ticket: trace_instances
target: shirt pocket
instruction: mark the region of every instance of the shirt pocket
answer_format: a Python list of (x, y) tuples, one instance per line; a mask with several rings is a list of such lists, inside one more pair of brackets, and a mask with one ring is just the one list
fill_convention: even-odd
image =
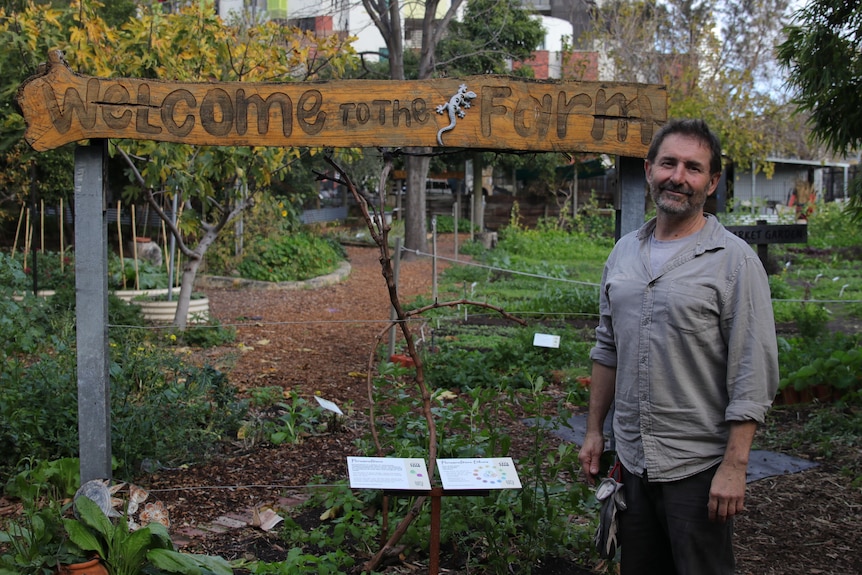
[(683, 332), (697, 334), (704, 336), (718, 328), (718, 319), (717, 296), (713, 286), (688, 283), (681, 281), (673, 281), (670, 286), (668, 294), (667, 311), (669, 325)]

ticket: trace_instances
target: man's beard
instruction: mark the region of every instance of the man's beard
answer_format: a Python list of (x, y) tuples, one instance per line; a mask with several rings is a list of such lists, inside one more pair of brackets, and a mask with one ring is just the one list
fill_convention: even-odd
[[(706, 191), (699, 194), (683, 184), (674, 184), (666, 182), (660, 185), (650, 182), (650, 195), (654, 202), (658, 210), (670, 215), (679, 216), (683, 216), (701, 212), (705, 203)], [(669, 199), (661, 192), (669, 191), (684, 195), (686, 199)]]

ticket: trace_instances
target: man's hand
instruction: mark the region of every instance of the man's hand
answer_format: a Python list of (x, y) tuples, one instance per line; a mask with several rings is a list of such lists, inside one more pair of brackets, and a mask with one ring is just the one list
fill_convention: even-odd
[(730, 424), (729, 437), (723, 460), (716, 472), (711, 485), (708, 504), (709, 518), (713, 521), (725, 522), (730, 518), (739, 513), (745, 511), (744, 503), (746, 484), (746, 473), (750, 451), (757, 425), (754, 421), (735, 421)]
[(745, 511), (744, 503), (746, 486), (746, 467), (723, 462), (717, 470), (711, 484), (708, 506), (710, 520), (724, 523), (731, 517)]
[(581, 464), (583, 473), (589, 485), (593, 485), (597, 480), (600, 469), (601, 461), (601, 457), (604, 451), (604, 437), (601, 433), (588, 432), (585, 437), (583, 445), (579, 453), (579, 460)]

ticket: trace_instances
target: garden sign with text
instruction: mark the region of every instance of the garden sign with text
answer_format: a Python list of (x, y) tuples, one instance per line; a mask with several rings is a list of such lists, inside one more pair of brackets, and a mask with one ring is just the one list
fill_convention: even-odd
[(592, 152), (644, 158), (655, 129), (667, 120), (667, 95), (664, 86), (623, 83), (524, 80), (503, 76), (476, 76), (407, 81), (348, 80), (321, 82), (251, 83), (232, 82), (188, 83), (149, 79), (99, 78), (75, 74), (66, 64), (60, 51), (50, 52), (48, 63), (19, 88), (16, 101), (27, 123), (25, 139), (36, 151), (46, 151), (68, 143), (97, 138), (118, 138), (219, 146), (386, 147), (419, 146), (550, 152)]

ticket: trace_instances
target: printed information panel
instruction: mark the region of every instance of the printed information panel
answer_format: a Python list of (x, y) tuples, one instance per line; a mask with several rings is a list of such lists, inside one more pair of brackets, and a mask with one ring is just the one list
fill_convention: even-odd
[(431, 489), (430, 481), (425, 462), (422, 458), (351, 457), (347, 458), (350, 487), (360, 489), (427, 490)]
[(437, 459), (437, 466), (444, 489), (451, 490), (478, 489), (506, 489), (521, 488), (521, 483), (511, 457), (502, 458), (475, 458), (453, 459)]

